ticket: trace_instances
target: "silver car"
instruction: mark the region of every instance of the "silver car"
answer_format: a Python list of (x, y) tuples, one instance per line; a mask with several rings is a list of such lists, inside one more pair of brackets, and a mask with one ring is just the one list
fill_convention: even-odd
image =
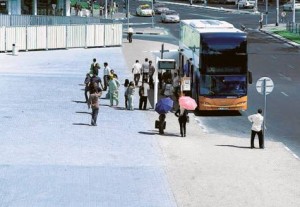
[(161, 22), (173, 22), (177, 23), (180, 22), (180, 18), (179, 13), (173, 10), (169, 10), (164, 12), (161, 14)]
[(170, 9), (164, 4), (158, 3), (154, 5), (154, 10), (155, 14), (160, 14)]

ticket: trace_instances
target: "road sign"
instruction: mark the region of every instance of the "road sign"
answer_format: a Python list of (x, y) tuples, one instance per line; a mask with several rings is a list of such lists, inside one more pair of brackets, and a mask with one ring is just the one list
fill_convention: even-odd
[(270, 94), (273, 90), (274, 88), (274, 84), (271, 78), (267, 77), (263, 77), (259, 79), (256, 84), (256, 88), (258, 92), (259, 93), (263, 95), (264, 95), (264, 91), (266, 95)]

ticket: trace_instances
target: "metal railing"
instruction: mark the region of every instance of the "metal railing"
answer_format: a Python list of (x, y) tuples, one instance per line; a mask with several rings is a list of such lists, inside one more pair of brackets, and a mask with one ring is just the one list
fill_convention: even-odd
[(300, 23), (298, 23), (288, 22), (286, 25), (286, 30), (290, 32), (295, 33), (300, 35)]
[(91, 24), (108, 23), (112, 23), (116, 22), (112, 19), (106, 19), (98, 17), (91, 17), (69, 16), (46, 16), (24, 15), (8, 15), (0, 14), (0, 27), (3, 26), (24, 26), (37, 25), (35, 26), (44, 25), (67, 25), (80, 24), (78, 25), (87, 24)]

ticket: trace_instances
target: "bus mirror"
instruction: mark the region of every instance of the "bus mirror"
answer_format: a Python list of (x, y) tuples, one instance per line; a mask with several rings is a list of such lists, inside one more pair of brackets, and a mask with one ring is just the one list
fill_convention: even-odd
[(248, 83), (251, 84), (252, 84), (252, 72), (250, 71), (248, 71)]

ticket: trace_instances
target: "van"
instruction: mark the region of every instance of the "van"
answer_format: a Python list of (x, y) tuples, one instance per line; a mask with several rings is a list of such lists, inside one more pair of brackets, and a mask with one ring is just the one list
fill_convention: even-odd
[(255, 0), (237, 0), (236, 5), (240, 8), (254, 8), (255, 4)]

